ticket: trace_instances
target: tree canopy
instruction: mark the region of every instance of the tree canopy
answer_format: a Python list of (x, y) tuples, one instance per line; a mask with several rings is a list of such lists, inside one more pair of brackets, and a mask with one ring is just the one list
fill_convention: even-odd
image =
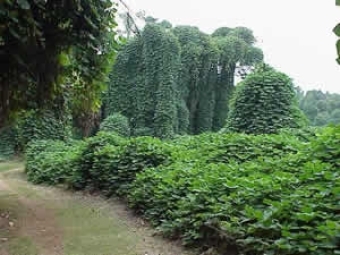
[(113, 3), (109, 0), (98, 1), (94, 0), (82, 1), (73, 0), (61, 1), (17, 0), (19, 1), (1, 1), (0, 6), (0, 67), (1, 71), (0, 82), (0, 127), (7, 120), (11, 113), (21, 109), (27, 109), (42, 108), (55, 102), (54, 100), (67, 91), (71, 91), (74, 96), (76, 106), (83, 107), (92, 107), (98, 105), (98, 98), (103, 87), (103, 82), (113, 57), (112, 47), (116, 46), (113, 29), (116, 25), (114, 19), (115, 9)]
[(317, 90), (310, 90), (312, 91), (307, 91), (305, 95), (300, 98), (300, 107), (304, 112), (310, 121), (310, 125), (315, 126), (323, 126), (329, 124), (340, 124), (340, 95), (333, 93), (325, 93), (321, 91)]

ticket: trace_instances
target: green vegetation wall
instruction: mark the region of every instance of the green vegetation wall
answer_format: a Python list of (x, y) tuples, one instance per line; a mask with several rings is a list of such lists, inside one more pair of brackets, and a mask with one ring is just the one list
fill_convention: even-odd
[(303, 126), (306, 122), (306, 118), (298, 107), (296, 96), (292, 82), (288, 76), (265, 65), (261, 65), (254, 73), (250, 75), (240, 84), (232, 101), (230, 106), (230, 110), (227, 122), (227, 131), (257, 134), (266, 133), (277, 133), (282, 128), (298, 128)]
[(234, 78), (237, 66), (251, 66), (263, 59), (262, 51), (254, 46), (255, 40), (251, 30), (244, 28), (221, 28), (212, 35), (205, 34), (195, 27), (185, 26), (179, 26), (174, 28), (153, 22), (147, 25), (141, 35), (131, 39), (118, 55), (111, 76), (111, 82), (109, 88), (106, 116), (118, 111), (128, 117), (132, 131), (132, 135), (151, 135), (164, 138), (173, 136), (173, 134), (195, 134), (218, 130), (224, 126), (228, 111), (228, 104), (234, 88)]
[(177, 104), (179, 100), (178, 90), (177, 86), (179, 65), (179, 57), (180, 51), (177, 39), (174, 35), (157, 25), (148, 24), (145, 28), (141, 36), (132, 39), (118, 55), (111, 77), (111, 82), (108, 93), (107, 113), (120, 112), (129, 118), (132, 129), (132, 135), (135, 131), (142, 130), (149, 130), (152, 135), (164, 138), (172, 137), (178, 131)]
[(69, 124), (69, 119), (66, 117), (59, 117), (52, 110), (36, 111), (31, 110), (31, 111), (22, 112), (16, 117), (16, 121), (9, 125), (0, 129), (0, 158), (9, 158), (24, 151), (29, 143), (36, 140), (46, 139), (63, 140), (65, 141), (71, 137), (71, 128)]
[(0, 1), (0, 18), (1, 22), (0, 35), (0, 128), (4, 125), (13, 114), (22, 110), (39, 109), (48, 108), (54, 105), (54, 98), (73, 91), (72, 105), (76, 108), (87, 109), (97, 108), (100, 104), (100, 95), (104, 87), (107, 76), (110, 70), (115, 51), (117, 44), (113, 30), (116, 26), (115, 19), (116, 6), (111, 0), (92, 0), (82, 1), (76, 0), (56, 1), (19, 0), (21, 1)]

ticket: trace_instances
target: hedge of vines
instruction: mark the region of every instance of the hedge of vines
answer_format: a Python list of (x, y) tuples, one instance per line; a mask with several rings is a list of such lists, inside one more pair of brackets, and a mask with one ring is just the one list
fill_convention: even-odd
[(229, 32), (221, 33), (217, 30), (213, 35), (204, 34), (198, 28), (187, 26), (180, 26), (173, 29), (152, 23), (147, 25), (141, 35), (130, 40), (118, 55), (111, 76), (111, 82), (107, 96), (107, 114), (119, 112), (128, 117), (132, 127), (132, 133), (136, 130), (149, 130), (155, 136), (165, 138), (171, 137), (175, 134), (196, 134), (209, 131), (216, 131), (224, 126), (228, 111), (228, 102), (234, 86), (234, 76), (237, 65), (250, 66), (262, 60), (263, 56), (262, 51), (254, 46), (255, 40), (251, 30), (241, 27), (232, 29), (226, 28)]
[(126, 139), (111, 133), (102, 133), (83, 142), (69, 143), (57, 141), (39, 141), (30, 144), (27, 154), (26, 171), (30, 180), (36, 183), (56, 184), (61, 183), (77, 189), (89, 188), (101, 192), (107, 196), (116, 195), (124, 197), (135, 211), (141, 214), (166, 236), (182, 240), (185, 245), (199, 247), (210, 254), (261, 255), (265, 254), (298, 255), (332, 255), (340, 253), (340, 220), (339, 216), (340, 172), (340, 126), (316, 130), (284, 130), (278, 135), (212, 134), (205, 134), (197, 136), (184, 136), (171, 141), (162, 141), (156, 138), (144, 137)]
[(9, 125), (0, 129), (0, 158), (8, 159), (25, 151), (27, 144), (35, 140), (48, 139), (65, 141), (71, 138), (72, 134), (70, 125), (68, 118), (61, 118), (51, 111), (46, 110), (42, 111), (32, 111), (21, 112), (16, 118), (16, 121)]

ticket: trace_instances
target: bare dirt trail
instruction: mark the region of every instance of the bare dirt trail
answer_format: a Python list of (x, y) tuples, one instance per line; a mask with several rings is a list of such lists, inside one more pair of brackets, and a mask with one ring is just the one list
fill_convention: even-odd
[[(139, 218), (135, 217), (121, 202), (112, 200), (109, 201), (99, 197), (87, 196), (80, 193), (73, 193), (54, 188), (31, 185), (25, 179), (21, 169), (16, 169), (0, 173), (0, 232), (11, 233), (2, 240), (2, 235), (0, 234), (0, 255), (146, 255), (189, 255), (194, 253), (185, 250), (178, 244), (165, 240), (160, 237)], [(11, 246), (11, 238), (20, 240)], [(26, 241), (29, 243), (30, 249), (24, 246)], [(6, 219), (6, 214), (11, 216)]]

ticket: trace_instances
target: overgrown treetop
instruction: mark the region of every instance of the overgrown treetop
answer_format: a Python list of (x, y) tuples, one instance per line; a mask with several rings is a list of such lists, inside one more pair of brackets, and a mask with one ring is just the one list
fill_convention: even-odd
[(257, 134), (268, 133), (275, 133), (282, 128), (298, 128), (304, 125), (306, 120), (298, 106), (293, 84), (291, 78), (284, 74), (267, 65), (263, 64), (258, 66), (254, 73), (250, 74), (241, 84), (237, 86), (237, 90), (231, 103), (230, 110), (227, 122), (227, 130), (235, 132), (240, 132)]
[[(19, 109), (40, 108), (50, 102), (59, 94), (65, 91), (63, 76), (71, 63), (70, 55), (76, 63), (77, 68), (72, 71), (73, 77), (85, 81), (78, 85), (83, 87), (78, 89), (85, 95), (89, 95), (90, 99), (96, 98), (90, 94), (96, 93), (102, 88), (103, 73), (107, 71), (106, 62), (108, 43), (108, 34), (116, 25), (114, 19), (115, 9), (113, 3), (109, 0), (89, 0), (85, 1), (73, 0), (56, 0), (52, 1), (30, 0), (5, 0), (0, 2), (0, 74), (0, 126), (8, 117), (11, 112)], [(111, 46), (115, 43), (111, 34), (110, 42)], [(92, 104), (91, 100), (87, 104)]]

